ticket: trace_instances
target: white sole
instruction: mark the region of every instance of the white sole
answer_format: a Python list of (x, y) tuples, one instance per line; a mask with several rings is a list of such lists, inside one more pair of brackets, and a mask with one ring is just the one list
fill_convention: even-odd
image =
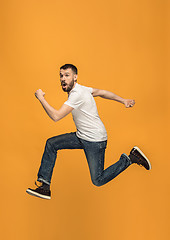
[(140, 153), (146, 160), (148, 162), (149, 168), (148, 170), (152, 169), (151, 168), (151, 164), (149, 160), (140, 149), (136, 146), (133, 148), (139, 151), (137, 152), (141, 152)]
[(26, 192), (31, 195), (33, 196), (40, 197), (41, 198), (50, 200), (52, 198), (49, 196), (45, 196), (41, 194), (35, 192), (29, 189), (27, 189)]

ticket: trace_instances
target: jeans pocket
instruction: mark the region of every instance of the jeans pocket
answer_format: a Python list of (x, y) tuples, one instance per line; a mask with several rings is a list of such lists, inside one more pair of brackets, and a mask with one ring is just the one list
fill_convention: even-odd
[(106, 149), (107, 145), (107, 140), (105, 141), (103, 141), (99, 143), (99, 148), (102, 149)]

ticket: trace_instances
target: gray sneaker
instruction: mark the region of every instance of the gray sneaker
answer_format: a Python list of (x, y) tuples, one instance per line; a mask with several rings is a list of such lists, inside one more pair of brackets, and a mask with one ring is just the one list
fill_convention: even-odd
[(139, 165), (143, 166), (146, 170), (150, 170), (151, 168), (151, 164), (147, 157), (144, 154), (136, 145), (130, 152), (129, 158), (130, 157), (132, 163), (137, 163)]

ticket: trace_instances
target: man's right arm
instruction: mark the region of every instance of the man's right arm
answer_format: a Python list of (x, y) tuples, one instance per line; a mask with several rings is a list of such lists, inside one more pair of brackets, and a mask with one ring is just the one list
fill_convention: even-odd
[(45, 99), (46, 98), (43, 98), (39, 100), (43, 107), (46, 112), (51, 119), (56, 122), (68, 115), (73, 109), (73, 108), (65, 104), (63, 104), (59, 110), (54, 109)]
[(51, 119), (56, 122), (63, 118), (71, 112), (74, 108), (72, 108), (72, 107), (65, 104), (63, 104), (59, 110), (57, 110), (50, 105), (45, 99), (44, 97), (45, 93), (40, 89), (36, 91), (35, 95), (38, 100), (39, 100), (43, 107), (46, 112)]

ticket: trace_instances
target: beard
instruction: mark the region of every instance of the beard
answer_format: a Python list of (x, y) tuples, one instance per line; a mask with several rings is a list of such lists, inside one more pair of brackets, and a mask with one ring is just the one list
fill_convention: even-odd
[(64, 92), (68, 92), (69, 93), (72, 89), (74, 85), (74, 79), (72, 79), (72, 81), (68, 84), (62, 84), (61, 83), (62, 89)]

